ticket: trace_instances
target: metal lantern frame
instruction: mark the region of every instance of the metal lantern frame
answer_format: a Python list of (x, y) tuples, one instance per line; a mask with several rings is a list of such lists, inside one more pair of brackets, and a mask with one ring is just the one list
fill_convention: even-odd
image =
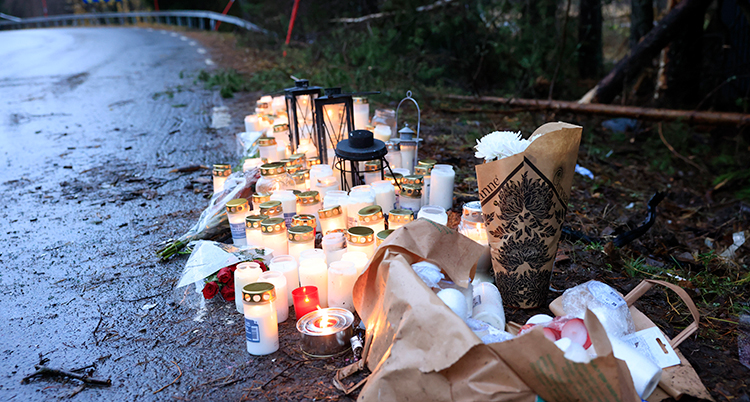
[[(364, 162), (374, 160), (380, 160), (380, 168), (374, 171), (380, 173), (381, 180), (385, 179), (385, 174), (386, 168), (393, 177), (394, 173), (385, 157), (387, 150), (383, 142), (374, 138), (373, 133), (367, 130), (354, 130), (349, 133), (348, 138), (339, 142), (335, 150), (335, 156), (332, 165), (335, 169), (340, 171), (341, 185), (342, 190), (347, 191), (356, 186), (365, 184), (364, 179), (359, 168), (359, 162)], [(375, 150), (371, 152), (365, 151), (360, 154), (352, 153), (352, 149), (361, 149), (355, 146), (350, 146), (350, 143), (354, 144), (353, 137), (356, 142), (361, 142), (363, 133), (369, 133), (369, 139), (364, 138), (365, 141), (370, 141)], [(346, 144), (347, 150), (342, 150), (341, 144)], [(400, 184), (396, 184), (400, 189)]]
[[(308, 80), (295, 80), (295, 86), (284, 90), (287, 112), (289, 123), (290, 142), (293, 153), (296, 153), (302, 137), (306, 134), (314, 143), (317, 142), (315, 115), (315, 100), (320, 97), (322, 88), (317, 86), (310, 86)], [(301, 103), (300, 100), (303, 96), (310, 96), (310, 101), (305, 110), (299, 110), (298, 105)], [(305, 121), (312, 120), (311, 128), (311, 132), (305, 132)]]
[[(329, 144), (335, 149), (338, 142), (346, 138), (350, 132), (354, 130), (354, 121), (353, 98), (352, 94), (347, 94), (341, 93), (341, 88), (334, 87), (324, 89), (325, 95), (315, 98), (315, 119), (317, 135), (317, 146), (319, 158), (323, 164), (328, 164), (328, 154), (327, 149)], [(327, 110), (335, 106), (339, 106), (343, 107), (343, 112), (339, 121), (332, 120), (328, 115)]]
[(398, 105), (396, 111), (396, 128), (400, 133), (399, 126), (399, 111), (402, 104), (406, 101), (412, 101), (417, 111), (417, 115), (416, 138), (401, 138), (400, 137), (390, 139), (391, 142), (401, 144), (399, 143), (416, 142), (416, 147), (414, 157), (414, 162), (413, 167), (418, 165), (419, 144), (422, 139), (420, 138), (421, 116), (421, 110), (416, 100), (412, 97), (412, 93), (410, 90), (406, 92), (406, 97), (401, 100)]

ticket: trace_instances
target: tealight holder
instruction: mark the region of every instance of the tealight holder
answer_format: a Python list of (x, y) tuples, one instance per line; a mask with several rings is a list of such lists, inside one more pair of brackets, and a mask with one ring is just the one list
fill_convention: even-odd
[(324, 308), (309, 312), (296, 322), (296, 327), (301, 335), (301, 342), (300, 344), (302, 352), (311, 357), (320, 358), (330, 357), (339, 355), (348, 351), (353, 331), (352, 325), (354, 321), (354, 315), (348, 310), (341, 308)]

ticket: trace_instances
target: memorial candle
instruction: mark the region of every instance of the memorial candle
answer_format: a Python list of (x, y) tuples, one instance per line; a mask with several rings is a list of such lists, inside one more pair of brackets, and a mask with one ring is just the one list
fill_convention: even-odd
[(451, 165), (437, 164), (433, 168), (431, 174), (431, 182), (429, 190), (429, 204), (441, 206), (447, 210), (451, 210), (453, 203), (453, 193), (455, 177), (455, 172)]
[(386, 216), (389, 211), (396, 208), (396, 196), (395, 189), (391, 182), (387, 180), (379, 180), (372, 183), (371, 186), (375, 194), (376, 199), (375, 200), (376, 204), (380, 206), (382, 211)]
[(275, 138), (271, 137), (261, 137), (258, 141), (260, 158), (264, 160), (265, 163), (270, 163), (275, 162), (282, 159), (278, 157), (277, 148), (277, 144)]
[(405, 225), (414, 220), (414, 215), (412, 211), (407, 209), (395, 209), (391, 210), (388, 216), (388, 229), (394, 230), (399, 228)]
[(342, 232), (331, 232), (323, 237), (322, 242), (322, 247), (325, 257), (326, 262), (330, 264), (330, 263), (341, 260), (343, 254), (347, 252), (345, 234)]
[(314, 229), (308, 226), (293, 226), (288, 230), (289, 246), (289, 255), (293, 257), (298, 261), (300, 261), (300, 255), (303, 251), (315, 248), (314, 247)]
[(261, 228), (261, 222), (267, 217), (259, 215), (248, 215), (245, 220), (245, 229), (247, 245), (252, 247), (261, 248), (263, 247), (263, 244)]
[(322, 204), (320, 201), (320, 197), (318, 191), (308, 191), (297, 194), (297, 210), (299, 214), (314, 215), (318, 221), (316, 224), (316, 230), (321, 231), (319, 220), (319, 216), (318, 211), (322, 208)]
[(291, 307), (292, 303), (292, 291), (299, 287), (299, 278), (297, 261), (292, 257), (288, 255), (283, 255), (272, 258), (270, 262), (269, 270), (282, 273), (285, 276), (287, 285), (287, 297), (288, 307)]
[(314, 311), (321, 308), (319, 298), (319, 292), (316, 286), (304, 286), (293, 290), (292, 293), (296, 319), (298, 320), (309, 312)]
[(242, 291), (243, 307), (245, 319), (246, 341), (247, 351), (253, 355), (264, 355), (272, 353), (278, 350), (279, 346), (278, 333), (278, 324), (276, 310), (274, 306), (275, 296), (275, 291), (272, 284), (265, 282), (255, 282), (245, 286)]
[(353, 97), (354, 129), (357, 130), (364, 130), (369, 123), (369, 103), (367, 98), (361, 97)]
[(280, 323), (286, 321), (289, 315), (288, 292), (287, 288), (288, 288), (285, 276), (283, 273), (275, 271), (267, 271), (260, 274), (258, 281), (261, 282), (267, 282), (273, 284), (276, 292), (276, 299), (274, 303), (277, 315), (277, 321)]
[(257, 281), (259, 277), (263, 272), (258, 263), (254, 262), (244, 262), (237, 264), (237, 268), (234, 273), (234, 284), (236, 311), (243, 315), (244, 311), (242, 293), (243, 286)]
[(244, 120), (245, 128), (245, 132), (256, 132), (261, 131), (259, 125), (259, 118), (257, 115), (254, 114), (245, 116)]
[(368, 259), (373, 256), (375, 249), (374, 231), (370, 228), (361, 226), (355, 226), (347, 230), (347, 249), (350, 251), (360, 251), (366, 254)]
[(324, 208), (319, 211), (319, 216), (322, 234), (326, 235), (337, 229), (346, 229), (347, 224), (340, 205), (336, 205), (329, 208)]
[(212, 171), (213, 183), (213, 192), (214, 194), (222, 192), (224, 188), (224, 184), (231, 173), (231, 166), (227, 164), (215, 164)]
[(321, 197), (325, 197), (328, 192), (340, 189), (338, 181), (335, 177), (331, 175), (332, 176), (320, 177), (317, 178), (313, 181), (311, 178), (311, 190), (318, 191)]
[(299, 269), (300, 286), (315, 286), (321, 295), (326, 295), (326, 298), (321, 297), (320, 302), (322, 307), (327, 307), (327, 285), (328, 281), (327, 270), (327, 265), (324, 260), (316, 259), (308, 259), (300, 262)]
[(295, 194), (290, 190), (277, 190), (272, 193), (269, 200), (275, 201), (279, 201), (281, 205), (282, 214), (288, 229), (291, 228), (293, 218), (296, 214), (297, 202), (297, 198)]
[(382, 212), (382, 208), (378, 205), (374, 205), (363, 208), (358, 211), (358, 221), (360, 226), (367, 227), (373, 230), (374, 233), (377, 233), (381, 231), (385, 230), (385, 220)]
[(264, 248), (273, 250), (273, 256), (288, 255), (288, 246), (287, 231), (284, 220), (283, 218), (267, 218), (261, 222), (262, 238)]
[(254, 193), (251, 198), (251, 206), (252, 206), (251, 210), (255, 211), (259, 211), (260, 207), (260, 203), (261, 204), (265, 202), (270, 201), (271, 193)]
[(352, 296), (353, 287), (358, 275), (353, 262), (349, 261), (338, 261), (330, 264), (328, 271), (328, 306), (344, 308), (350, 311), (354, 311)]
[(347, 251), (341, 256), (341, 261), (348, 261), (353, 263), (357, 271), (357, 276), (361, 275), (364, 271), (366, 266), (369, 259), (367, 255), (363, 252), (359, 251)]
[(231, 199), (226, 204), (226, 210), (234, 246), (247, 246), (246, 235), (246, 227), (245, 220), (249, 210), (249, 206), (247, 200), (243, 198)]

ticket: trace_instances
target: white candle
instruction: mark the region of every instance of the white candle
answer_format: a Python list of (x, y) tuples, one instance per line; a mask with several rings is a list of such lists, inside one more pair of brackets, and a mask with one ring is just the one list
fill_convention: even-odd
[(297, 194), (297, 208), (298, 214), (304, 214), (311, 215), (315, 216), (317, 222), (316, 226), (317, 232), (322, 230), (320, 223), (318, 211), (322, 208), (322, 204), (320, 201), (320, 197), (318, 191), (310, 191)]
[(368, 259), (373, 256), (375, 249), (375, 240), (374, 231), (368, 227), (358, 226), (347, 229), (347, 249), (350, 251), (360, 251), (366, 254)]
[(396, 207), (396, 195), (394, 185), (388, 180), (379, 180), (372, 183), (371, 186), (375, 194), (375, 203), (380, 206), (386, 216), (388, 212)]
[(365, 130), (369, 122), (369, 103), (367, 98), (361, 97), (353, 97), (354, 126), (355, 130)]
[(259, 215), (260, 204), (271, 200), (270, 199), (271, 193), (254, 193), (251, 198), (251, 211), (256, 211)]
[(303, 251), (309, 250), (314, 248), (315, 237), (313, 228), (308, 226), (293, 226), (288, 230), (289, 246), (289, 255), (293, 257), (298, 261), (301, 261), (300, 256)]
[(267, 282), (273, 284), (276, 292), (276, 298), (274, 305), (276, 309), (278, 323), (283, 322), (287, 320), (289, 313), (289, 307), (288, 288), (285, 275), (283, 273), (275, 271), (267, 271), (260, 274), (257, 282)]
[(348, 218), (347, 223), (348, 227), (359, 226), (358, 211), (364, 208), (375, 204), (375, 193), (370, 186), (357, 186), (350, 191), (349, 202), (347, 207), (348, 213)]
[(377, 234), (379, 232), (385, 230), (385, 220), (382, 211), (381, 207), (377, 205), (366, 207), (358, 211), (358, 221), (360, 226), (367, 227), (373, 230), (373, 232)]
[(448, 210), (452, 209), (453, 203), (453, 193), (455, 177), (455, 172), (451, 165), (436, 164), (432, 170), (431, 175), (430, 194), (429, 201), (430, 205), (438, 205)]
[(286, 112), (286, 104), (285, 97), (283, 96), (277, 96), (272, 98), (271, 105), (271, 109), (273, 113), (278, 115), (280, 111), (281, 112)]
[(253, 355), (264, 355), (272, 353), (279, 349), (277, 312), (274, 305), (275, 293), (273, 285), (266, 282), (257, 282), (244, 286), (242, 295), (245, 320), (246, 338), (246, 343), (247, 351)]
[(261, 248), (263, 247), (263, 241), (261, 229), (261, 223), (265, 218), (264, 216), (256, 215), (248, 215), (245, 220), (245, 228), (247, 245), (252, 247)]
[(337, 205), (332, 207), (319, 210), (319, 217), (321, 228), (321, 233), (324, 235), (328, 234), (336, 230), (345, 230), (347, 225), (346, 220), (343, 214), (341, 206)]
[(388, 142), (390, 140), (391, 134), (391, 129), (390, 127), (386, 125), (378, 124), (379, 125), (375, 125), (375, 127), (373, 131), (373, 137), (384, 142)]
[(259, 119), (257, 115), (254, 114), (245, 116), (244, 120), (245, 128), (245, 132), (256, 132), (261, 131), (259, 125)]
[(234, 273), (234, 280), (235, 302), (237, 312), (243, 315), (244, 311), (242, 293), (244, 286), (251, 283), (256, 282), (263, 271), (258, 263), (254, 262), (244, 262), (237, 264), (237, 268)]
[(329, 192), (339, 190), (340, 187), (338, 181), (335, 177), (331, 175), (332, 176), (318, 177), (314, 182), (311, 178), (311, 190), (318, 191), (322, 198)]
[(416, 217), (427, 219), (442, 225), (447, 225), (448, 217), (446, 210), (443, 207), (434, 205), (429, 205), (421, 208), (418, 213)]
[(243, 172), (246, 172), (254, 168), (259, 168), (263, 163), (262, 159), (260, 158), (248, 158), (243, 161)]
[(227, 215), (234, 246), (247, 246), (246, 235), (246, 225), (245, 220), (249, 210), (248, 199), (240, 198), (229, 200), (226, 204)]
[(483, 321), (500, 330), (505, 330), (505, 324), (506, 322), (501, 295), (497, 288), (493, 284), (485, 282), (480, 282), (473, 286), (473, 303), (472, 318)]
[(395, 209), (390, 211), (388, 218), (388, 229), (395, 230), (405, 225), (414, 220), (414, 215), (411, 210), (403, 209)]
[(399, 208), (404, 209), (410, 210), (415, 213), (418, 213), (421, 207), (421, 186), (411, 185), (403, 185), (401, 191), (398, 198)]
[(349, 197), (347, 191), (336, 190), (327, 192), (323, 204), (323, 208), (327, 209), (339, 205), (341, 208), (342, 214), (346, 220), (348, 225), (348, 213)]
[(213, 192), (215, 194), (222, 192), (224, 189), (224, 185), (228, 177), (231, 173), (231, 165), (227, 164), (213, 164), (212, 174)]
[(287, 285), (287, 295), (288, 307), (292, 306), (292, 296), (291, 292), (295, 289), (299, 287), (299, 278), (297, 261), (292, 257), (288, 255), (276, 256), (270, 261), (269, 270), (282, 273), (285, 276)]
[(416, 147), (416, 142), (400, 142), (401, 168), (408, 170), (408, 175), (412, 173), (415, 165)]
[(312, 248), (304, 251), (300, 253), (299, 261), (310, 259), (318, 259), (322, 260), (327, 263), (325, 252), (321, 249), (316, 248)]
[(277, 190), (272, 193), (269, 200), (272, 200), (281, 202), (281, 205), (284, 219), (288, 229), (291, 228), (292, 218), (296, 215), (297, 201), (297, 197), (292, 191), (288, 190)]
[(279, 160), (277, 152), (277, 145), (276, 140), (272, 137), (261, 137), (258, 141), (260, 158), (266, 161), (266, 163), (270, 163), (275, 162)]
[(400, 167), (401, 159), (400, 152), (398, 149), (397, 145), (392, 142), (386, 142), (387, 153), (385, 156), (385, 158), (392, 170)]
[(364, 271), (367, 264), (369, 260), (368, 256), (364, 252), (358, 251), (347, 251), (341, 256), (341, 261), (348, 261), (353, 263), (357, 271), (357, 276), (361, 275)]
[[(328, 284), (327, 265), (322, 259), (309, 259), (301, 262), (299, 268), (299, 277), (301, 286), (317, 286), (320, 298), (321, 307), (327, 307), (327, 290)], [(325, 297), (321, 295), (326, 295)]]
[(324, 236), (322, 240), (322, 247), (327, 263), (335, 262), (341, 260), (342, 256), (347, 252), (346, 245), (346, 239), (344, 233), (340, 232), (333, 232), (335, 233), (330, 233)]
[(354, 284), (358, 276), (357, 270), (352, 262), (348, 261), (338, 261), (330, 264), (328, 272), (328, 307), (340, 307), (354, 312), (352, 293)]
[(330, 165), (317, 164), (310, 167), (310, 177), (311, 183), (315, 183), (319, 179), (324, 177), (333, 176), (333, 171)]
[(288, 255), (288, 246), (287, 231), (284, 220), (283, 218), (267, 218), (261, 222), (262, 237), (263, 243), (263, 247), (273, 250), (273, 256)]

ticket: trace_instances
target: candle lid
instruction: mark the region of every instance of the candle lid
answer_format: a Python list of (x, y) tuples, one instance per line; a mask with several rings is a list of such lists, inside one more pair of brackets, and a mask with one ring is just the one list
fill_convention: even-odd
[(348, 229), (346, 233), (347, 239), (349, 243), (365, 245), (374, 242), (374, 232), (372, 228), (361, 226), (355, 226)]
[(318, 211), (319, 217), (320, 219), (324, 219), (333, 218), (343, 214), (342, 209), (340, 205), (336, 205), (331, 207), (322, 209)]
[(353, 97), (352, 99), (354, 104), (368, 104), (369, 102), (367, 98), (363, 97)]
[(433, 165), (420, 165), (414, 167), (414, 171), (415, 175), (429, 176), (433, 168)]
[(314, 190), (313, 191), (309, 191), (301, 192), (301, 193), (297, 195), (298, 201), (299, 202), (303, 204), (310, 204), (319, 203), (320, 199), (319, 192)]
[(469, 221), (476, 222), (483, 222), (483, 219), (480, 201), (472, 201), (464, 204), (462, 208), (462, 219), (465, 219)]
[(416, 175), (409, 175), (404, 177), (402, 181), (403, 184), (416, 185), (422, 186), (424, 182), (424, 180), (423, 175), (418, 175), (414, 174)]
[(276, 133), (286, 131), (290, 130), (289, 129), (289, 125), (286, 123), (282, 123), (284, 124), (278, 124), (273, 126), (273, 132)]
[(382, 208), (378, 205), (371, 205), (373, 206), (368, 206), (361, 209), (358, 212), (359, 219), (365, 223), (373, 223), (378, 222), (385, 218), (383, 217)]
[(381, 242), (385, 240), (393, 231), (394, 233), (394, 229), (387, 229), (389, 230), (385, 230), (378, 232), (376, 236), (379, 242)]
[(276, 145), (276, 141), (274, 137), (260, 137), (258, 140), (258, 145), (261, 146), (272, 146)]
[(215, 176), (229, 176), (231, 173), (231, 165), (227, 164), (214, 164), (213, 166), (212, 175)]
[(319, 157), (312, 157), (307, 159), (308, 165), (310, 167), (321, 164), (321, 161)]
[(272, 162), (274, 163), (269, 163), (261, 165), (261, 175), (266, 176), (280, 174), (285, 173), (286, 169), (285, 168), (285, 164), (281, 162)]
[(291, 154), (290, 158), (293, 162), (293, 164), (295, 164), (300, 165), (304, 163), (306, 164), (306, 154), (302, 153)]
[(282, 205), (281, 201), (275, 200), (270, 200), (272, 201), (267, 201), (260, 204), (259, 207), (260, 211), (260, 215), (269, 216), (279, 215), (283, 213)]
[(292, 219), (292, 227), (299, 226), (303, 226), (316, 227), (316, 219), (314, 215), (306, 214), (297, 214)]
[(262, 233), (267, 234), (271, 234), (282, 233), (286, 231), (286, 227), (284, 218), (267, 218), (261, 222), (261, 229)]
[(418, 162), (418, 166), (433, 166), (438, 163), (436, 162), (438, 161), (431, 159), (426, 159), (424, 160), (419, 160)]
[(405, 223), (413, 221), (414, 219), (413, 211), (405, 209), (394, 209), (389, 212), (389, 223)]
[(294, 165), (287, 166), (286, 168), (286, 172), (291, 175), (296, 174), (301, 168), (301, 166), (292, 164)]
[(271, 194), (272, 193), (254, 193), (252, 196), (252, 201), (253, 203), (258, 205), (262, 203), (270, 200)]
[[(295, 171), (295, 172), (291, 174), (291, 176), (295, 184), (299, 185), (300, 184), (304, 184), (305, 180), (305, 171), (299, 170), (301, 171)], [(294, 166), (291, 168), (299, 168), (298, 166)]]
[(249, 207), (247, 199), (243, 198), (239, 198), (230, 200), (226, 204), (226, 208), (228, 213), (234, 213), (245, 212), (249, 211)]
[(381, 160), (373, 160), (365, 162), (364, 166), (365, 168), (365, 172), (379, 171), (381, 166)]
[(386, 173), (385, 176), (386, 179), (389, 180), (393, 183), (395, 178), (396, 183), (397, 182), (400, 183), (403, 179), (404, 176), (402, 174), (393, 172), (395, 173)]
[(273, 284), (266, 282), (254, 282), (243, 287), (242, 291), (243, 301), (253, 304), (260, 304), (272, 302), (276, 299), (275, 289)]
[(288, 235), (289, 240), (293, 242), (305, 242), (310, 241), (314, 239), (314, 228), (304, 225), (306, 226), (293, 226), (289, 228)]
[(413, 185), (402, 185), (402, 186), (400, 194), (401, 196), (405, 196), (409, 198), (419, 198), (421, 197), (422, 187), (421, 185), (415, 185), (411, 184)]
[(262, 221), (268, 217), (261, 215), (248, 215), (245, 220), (246, 226), (246, 228), (256, 229), (260, 229)]
[(290, 159), (286, 158), (285, 159), (281, 159), (280, 161), (282, 164), (283, 162), (286, 167), (292, 166), (295, 163)]

